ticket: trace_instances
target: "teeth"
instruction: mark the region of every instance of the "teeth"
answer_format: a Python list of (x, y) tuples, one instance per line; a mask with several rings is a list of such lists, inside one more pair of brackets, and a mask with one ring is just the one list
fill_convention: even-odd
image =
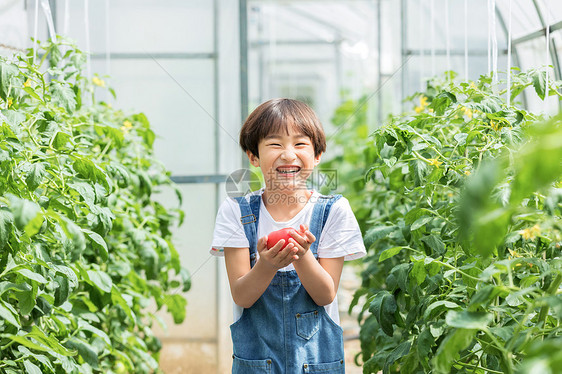
[(296, 168), (294, 169), (277, 169), (278, 172), (284, 174), (289, 174), (296, 173), (300, 171), (300, 169)]

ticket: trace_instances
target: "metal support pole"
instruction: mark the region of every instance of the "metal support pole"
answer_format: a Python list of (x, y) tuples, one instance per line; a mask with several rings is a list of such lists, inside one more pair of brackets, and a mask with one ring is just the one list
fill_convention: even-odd
[[(218, 0), (213, 0), (213, 53), (214, 57), (213, 61), (214, 99), (214, 105), (213, 112), (215, 120), (214, 131), (214, 151), (215, 155), (214, 170), (217, 175), (220, 173), (220, 161), (221, 157), (220, 136), (220, 101), (219, 78), (219, 11)], [(216, 292), (215, 293), (215, 319), (217, 335), (216, 340), (217, 374), (220, 374), (222, 365), (221, 364), (224, 359), (224, 355), (222, 354), (223, 332), (221, 317), (222, 303), (222, 292), (220, 292), (222, 281), (222, 273), (223, 269), (221, 261), (215, 261)], [(214, 187), (215, 207), (215, 213), (219, 208), (219, 191), (220, 183), (215, 183)]]
[[(496, 7), (496, 15), (501, 28), (504, 34), (505, 34), (506, 40), (508, 39), (508, 30), (502, 15), (500, 11)], [(512, 57), (514, 61), (513, 61), (515, 66), (521, 67), (520, 62), (517, 46), (512, 42)], [(523, 106), (527, 108), (527, 95), (524, 89), (521, 94)]]
[[(382, 23), (381, 6), (381, 0), (377, 0), (377, 43), (378, 53), (377, 60), (378, 74), (377, 85), (380, 87), (382, 83), (382, 28), (381, 21)], [(383, 90), (379, 89), (377, 95), (377, 127), (381, 125), (383, 120), (382, 95), (382, 91)]]
[[(550, 37), (548, 42), (550, 42), (550, 47), (549, 51), (553, 66), (555, 78), (560, 81), (562, 73), (560, 62), (558, 58), (558, 53), (556, 44), (554, 38)], [(545, 39), (548, 34), (547, 29), (551, 27), (546, 23), (538, 5), (537, 0), (533, 0), (533, 2), (541, 23), (545, 31)], [(562, 109), (562, 102), (558, 101), (559, 109)], [(546, 94), (548, 97), (548, 89)]]
[[(405, 64), (406, 60), (407, 40), (407, 24), (406, 20), (407, 14), (406, 6), (407, 8), (406, 0), (401, 0), (401, 62), (402, 66), (401, 73), (401, 92), (400, 97), (404, 99), (406, 92), (406, 69)], [(401, 111), (405, 111), (405, 104), (402, 100), (401, 105)]]
[[(249, 106), (248, 93), (248, 41), (247, 18), (247, 0), (239, 0), (239, 36), (240, 44), (239, 48), (240, 54), (240, 91), (241, 113), (241, 124), (245, 121), (248, 115)], [(242, 167), (249, 167), (246, 155), (242, 155)]]

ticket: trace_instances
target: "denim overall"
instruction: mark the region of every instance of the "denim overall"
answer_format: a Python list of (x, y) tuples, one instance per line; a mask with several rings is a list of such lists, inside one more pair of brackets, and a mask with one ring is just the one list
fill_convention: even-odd
[[(301, 283), (295, 270), (284, 272), (279, 270), (262, 296), (249, 308), (244, 309), (241, 318), (230, 326), (233, 343), (233, 374), (274, 373), (294, 374), (299, 373), (345, 373), (343, 342), (343, 330), (329, 316), (323, 306), (318, 306), (309, 295)], [(256, 262), (257, 234), (261, 196), (250, 196), (250, 202), (244, 197), (236, 198), (240, 206), (242, 223), (250, 245), (250, 260), (252, 268)], [(316, 240), (309, 248), (317, 259), (317, 249), (322, 229), (326, 222), (331, 206), (342, 195), (328, 196), (321, 195), (314, 207), (309, 227)]]

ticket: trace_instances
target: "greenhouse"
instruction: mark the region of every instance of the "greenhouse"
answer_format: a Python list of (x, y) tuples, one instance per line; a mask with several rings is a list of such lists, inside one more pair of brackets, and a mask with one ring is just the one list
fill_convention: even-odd
[(0, 374), (42, 373), (562, 373), (562, 1), (554, 0), (37, 0), (0, 0)]

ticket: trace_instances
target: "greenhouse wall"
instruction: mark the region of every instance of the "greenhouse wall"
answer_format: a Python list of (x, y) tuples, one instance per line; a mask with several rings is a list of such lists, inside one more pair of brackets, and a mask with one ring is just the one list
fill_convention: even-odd
[[(356, 112), (366, 107), (369, 133), (379, 127), (389, 115), (400, 113), (412, 104), (404, 99), (426, 90), (428, 79), (452, 69), (463, 79), (474, 80), (490, 72), (494, 57), (499, 78), (505, 80), (508, 65), (524, 70), (552, 65), (549, 71), (553, 78), (560, 78), (559, 56), (562, 51), (562, 1), (497, 0), (495, 13), (489, 11), (490, 1), (404, 0), (300, 0), (202, 0), (76, 1), (4, 0), (0, 6), (0, 53), (5, 57), (31, 46), (30, 37), (43, 41), (55, 34), (71, 37), (82, 50), (89, 52), (88, 75), (99, 77), (116, 92), (116, 99), (106, 90), (95, 96), (126, 112), (146, 114), (157, 137), (154, 147), (156, 156), (170, 172), (183, 194), (184, 225), (174, 231), (175, 245), (183, 264), (191, 273), (192, 287), (184, 296), (188, 299), (186, 320), (177, 326), (164, 308), (157, 312), (155, 304), (150, 306), (168, 328), (156, 327), (157, 335), (162, 339), (161, 366), (166, 373), (222, 373), (230, 371), (232, 350), (229, 327), (232, 317), (231, 296), (223, 260), (214, 258), (209, 253), (217, 208), (227, 196), (224, 183), (227, 175), (248, 165), (238, 145), (238, 133), (246, 114), (262, 102), (273, 97), (291, 97), (307, 102), (318, 114), (328, 135), (328, 150), (324, 157), (330, 159), (342, 152), (334, 139), (340, 130), (333, 122), (334, 112), (346, 100), (354, 101)], [(561, 104), (555, 96), (540, 101), (530, 86), (521, 100), (529, 111), (557, 113)], [(157, 198), (163, 205), (174, 206), (178, 201), (172, 189), (158, 192)], [(545, 25), (552, 25), (548, 54), (544, 36)], [(508, 28), (513, 42), (512, 59), (508, 61)], [(492, 28), (496, 39), (489, 39)], [(498, 52), (493, 57), (492, 43)]]

